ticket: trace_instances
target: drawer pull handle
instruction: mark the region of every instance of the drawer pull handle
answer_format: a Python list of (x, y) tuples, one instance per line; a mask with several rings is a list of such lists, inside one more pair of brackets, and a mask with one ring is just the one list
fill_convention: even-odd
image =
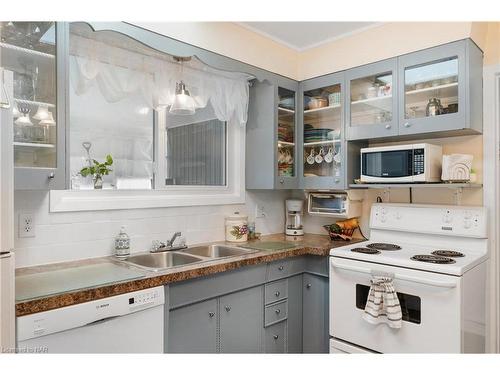
[(306, 285), (307, 290), (308, 289), (310, 289), (312, 285), (309, 283)]
[(390, 129), (392, 127), (390, 126), (392, 125), (389, 124), (385, 125), (386, 130), (387, 129)]
[(229, 306), (225, 306), (225, 309), (228, 313), (231, 309), (231, 307)]
[(283, 267), (282, 265), (278, 267), (278, 270), (283, 271), (284, 267), (284, 265)]
[(276, 291), (275, 294), (276, 297), (279, 297), (280, 296), (280, 292), (278, 291)]
[(280, 312), (280, 309), (276, 309), (275, 312), (276, 314), (280, 314), (281, 310)]
[(215, 316), (215, 313), (213, 312), (209, 312), (209, 317), (211, 318)]
[(273, 338), (274, 340), (278, 340), (279, 336), (280, 335), (274, 335)]

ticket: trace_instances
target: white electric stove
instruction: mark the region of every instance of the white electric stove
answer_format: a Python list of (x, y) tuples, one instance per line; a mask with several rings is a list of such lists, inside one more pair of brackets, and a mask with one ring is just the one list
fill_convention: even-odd
[[(441, 206), (398, 204), (373, 204), (370, 218), (370, 240), (330, 250), (330, 320), (331, 352), (348, 352), (417, 353), (440, 352), (453, 353), (485, 351), (486, 272), (488, 259), (486, 211), (483, 207)], [(372, 325), (362, 318), (372, 275), (386, 275), (392, 277), (402, 307), (403, 324), (401, 329), (393, 329), (384, 324)]]

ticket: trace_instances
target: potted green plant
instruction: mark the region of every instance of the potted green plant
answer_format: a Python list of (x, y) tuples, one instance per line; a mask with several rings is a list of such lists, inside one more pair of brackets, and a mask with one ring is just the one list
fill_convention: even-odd
[(108, 154), (106, 158), (105, 162), (101, 163), (94, 159), (92, 159), (93, 165), (90, 165), (81, 169), (79, 173), (82, 177), (92, 176), (94, 183), (94, 189), (102, 189), (102, 177), (109, 174), (112, 170), (110, 167), (113, 163), (112, 157)]

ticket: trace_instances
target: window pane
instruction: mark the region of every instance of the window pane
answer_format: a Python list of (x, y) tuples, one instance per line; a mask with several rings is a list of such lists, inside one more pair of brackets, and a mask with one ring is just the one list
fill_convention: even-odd
[[(133, 189), (151, 189), (153, 176), (154, 114), (147, 101), (139, 90), (124, 90), (118, 83), (132, 81), (138, 72), (128, 65), (129, 61), (123, 61), (119, 64), (115, 61), (108, 61), (95, 54), (96, 46), (105, 47), (110, 55), (123, 53), (122, 45), (128, 41), (127, 37), (117, 33), (105, 32), (91, 32), (88, 25), (76, 23), (70, 26), (70, 124), (69, 131), (71, 156), (70, 164), (73, 189), (81, 189), (93, 186), (91, 178), (81, 178), (78, 174), (81, 168), (88, 165), (87, 153), (82, 145), (85, 141), (91, 143), (90, 152), (91, 158), (103, 162), (109, 153), (113, 159), (112, 172), (103, 178), (104, 188)], [(140, 45), (129, 43), (125, 56), (143, 56)], [(88, 79), (86, 70), (87, 64), (99, 72), (95, 79)], [(116, 100), (110, 100), (109, 82), (116, 82)]]
[(227, 127), (226, 123), (216, 119), (211, 119), (199, 122), (168, 128), (166, 134), (167, 139), (166, 144), (166, 185), (189, 185), (222, 186), (226, 186), (226, 139)]

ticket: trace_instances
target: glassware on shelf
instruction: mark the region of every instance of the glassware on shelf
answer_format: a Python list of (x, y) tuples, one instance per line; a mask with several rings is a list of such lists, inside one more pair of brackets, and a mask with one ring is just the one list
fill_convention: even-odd
[(422, 65), (414, 66), (406, 68), (404, 73), (405, 89), (405, 119), (431, 117), (454, 113), (458, 112), (458, 57), (455, 57), (435, 61)]
[(283, 177), (295, 177), (295, 105), (296, 101), (295, 97), (296, 93), (293, 91), (280, 87), (279, 86), (278, 93), (279, 97), (278, 102), (278, 125), (277, 130), (278, 148), (277, 146), (278, 154), (278, 176)]
[(354, 79), (350, 81), (351, 98), (350, 99), (350, 109), (351, 117), (350, 122), (351, 126), (361, 126), (377, 124), (392, 121), (392, 72), (385, 72), (378, 74)]
[(39, 168), (55, 168), (57, 152), (55, 142), (57, 129), (54, 117), (57, 109), (56, 102), (56, 22), (33, 22), (0, 22), (0, 67), (13, 72), (13, 103), (15, 103), (13, 111), (14, 143), (14, 165), (18, 167)]

